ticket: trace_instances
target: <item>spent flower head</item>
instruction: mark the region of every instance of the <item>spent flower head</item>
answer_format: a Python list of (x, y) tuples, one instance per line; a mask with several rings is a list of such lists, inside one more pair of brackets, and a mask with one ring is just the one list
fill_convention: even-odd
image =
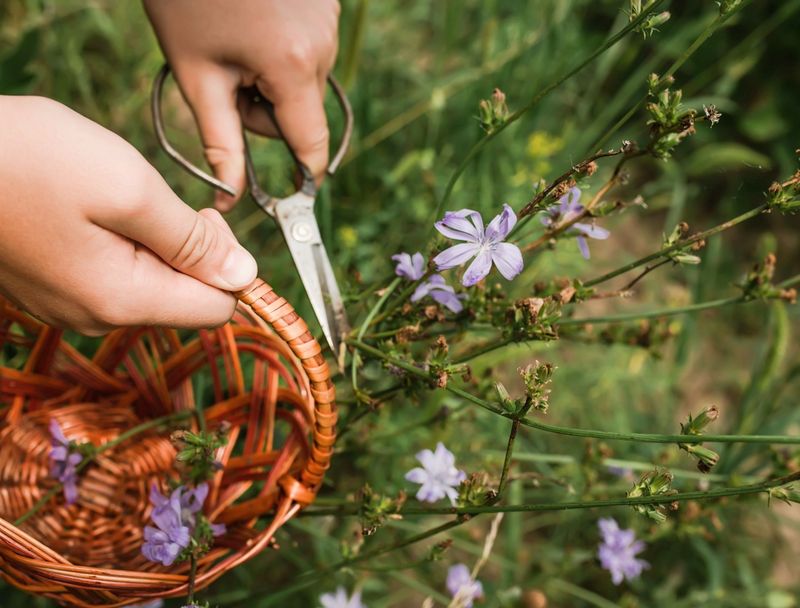
[(442, 220), (435, 223), (436, 229), (446, 237), (463, 242), (441, 252), (433, 260), (439, 270), (455, 268), (475, 258), (462, 277), (462, 285), (473, 286), (488, 275), (494, 264), (504, 278), (511, 280), (523, 270), (523, 261), (520, 249), (516, 245), (503, 242), (516, 224), (517, 216), (511, 207), (505, 204), (501, 213), (494, 217), (485, 229), (480, 213), (469, 208), (453, 212), (446, 212)]
[[(638, 482), (635, 483), (632, 489), (627, 492), (626, 496), (629, 498), (635, 498), (648, 496), (671, 495), (678, 492), (670, 487), (673, 480), (673, 476), (667, 469), (656, 469), (642, 474)], [(663, 523), (666, 519), (666, 512), (670, 507), (664, 504), (638, 504), (633, 506), (634, 510), (642, 514), (659, 523)]]
[(70, 505), (76, 503), (78, 496), (77, 486), (78, 474), (76, 469), (83, 459), (82, 455), (76, 451), (76, 446), (67, 439), (58, 422), (52, 418), (48, 426), (51, 437), (50, 459), (51, 463), (50, 476), (58, 480), (62, 485), (66, 503)]
[(455, 468), (455, 456), (442, 443), (438, 442), (435, 451), (425, 449), (417, 453), (416, 457), (422, 466), (414, 468), (406, 473), (405, 479), (421, 485), (416, 495), (417, 499), (423, 502), (436, 502), (446, 496), (454, 506), (458, 497), (457, 487), (466, 477), (465, 472)]
[(455, 564), (449, 568), (446, 581), (446, 586), (451, 595), (455, 599), (460, 601), (458, 605), (467, 608), (472, 608), (474, 600), (483, 597), (484, 593), (482, 583), (472, 578), (471, 573), (467, 565), (463, 564)]
[(320, 596), (319, 601), (322, 608), (368, 608), (362, 603), (360, 591), (356, 591), (349, 597), (344, 587), (338, 586), (335, 593), (326, 593)]
[(598, 521), (598, 527), (602, 536), (602, 541), (598, 548), (598, 556), (602, 567), (611, 573), (612, 581), (617, 586), (625, 580), (633, 580), (639, 577), (644, 569), (650, 567), (647, 561), (635, 557), (645, 549), (645, 542), (636, 540), (634, 531), (630, 529), (620, 529), (617, 522), (612, 518), (603, 518)]
[[(551, 206), (541, 218), (542, 224), (549, 228), (557, 228), (561, 225), (569, 223), (581, 216), (586, 208), (580, 204), (581, 190), (575, 185), (561, 197), (556, 205)], [(569, 226), (566, 234), (575, 236), (582, 256), (586, 259), (590, 259), (590, 253), (586, 237), (602, 241), (610, 236), (609, 231), (592, 223), (576, 222)]]

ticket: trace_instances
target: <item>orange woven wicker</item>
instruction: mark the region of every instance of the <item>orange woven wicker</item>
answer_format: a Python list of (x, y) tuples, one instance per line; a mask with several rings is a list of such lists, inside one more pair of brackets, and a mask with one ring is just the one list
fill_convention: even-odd
[(189, 564), (168, 568), (146, 561), (141, 554), (142, 529), (150, 520), (149, 486), (177, 476), (174, 466), (175, 451), (167, 429), (148, 430), (102, 454), (80, 474), (78, 502), (67, 507), (60, 493), (18, 527), (12, 524), (57, 482), (49, 476), (50, 418), (58, 420), (68, 439), (101, 445), (141, 422), (194, 408), (197, 383), (208, 379), (214, 398), (202, 408), (209, 430), (226, 421), (231, 424), (228, 444), (217, 456), (225, 467), (212, 479), (204, 511), (212, 521), (226, 523), (227, 531), (198, 563), (196, 588), (202, 588), (266, 548), (278, 528), (314, 499), (332, 455), (337, 415), (328, 367), (306, 325), (289, 303), (259, 279), (239, 294), (240, 305), (232, 322), (218, 329), (193, 333), (151, 328), (120, 329), (106, 336), (90, 359), (62, 339), (61, 332), (36, 321), (0, 299), (0, 347), (25, 359), (23, 369), (0, 368), (0, 575), (11, 584), (70, 606), (120, 606), (165, 597), (186, 595)]

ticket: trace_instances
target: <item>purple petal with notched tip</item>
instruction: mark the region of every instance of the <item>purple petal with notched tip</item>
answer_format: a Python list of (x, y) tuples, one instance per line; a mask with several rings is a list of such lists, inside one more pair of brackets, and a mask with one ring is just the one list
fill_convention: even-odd
[(455, 212), (445, 212), (443, 219), (435, 223), (435, 228), (443, 235), (453, 239), (469, 242), (479, 242), (483, 239), (484, 233), (483, 223), (481, 215), (476, 211), (469, 209), (463, 209)]
[(497, 242), (503, 240), (511, 232), (517, 221), (517, 217), (515, 212), (508, 204), (504, 204), (502, 212), (491, 220), (484, 233), (485, 239)]
[(522, 272), (523, 268), (523, 259), (520, 249), (515, 245), (508, 243), (498, 243), (492, 252), (492, 260), (498, 270), (505, 279), (511, 280)]
[(492, 253), (487, 249), (481, 249), (475, 259), (466, 270), (462, 279), (462, 284), (468, 287), (474, 285), (487, 276), (491, 269), (492, 265)]

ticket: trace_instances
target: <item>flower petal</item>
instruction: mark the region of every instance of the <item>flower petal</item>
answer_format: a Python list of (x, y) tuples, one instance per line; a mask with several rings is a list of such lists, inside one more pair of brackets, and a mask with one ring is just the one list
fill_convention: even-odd
[(413, 483), (422, 484), (426, 482), (429, 478), (428, 474), (424, 469), (420, 467), (416, 467), (408, 471), (405, 476), (405, 479)]
[(610, 232), (602, 227), (593, 224), (581, 223), (576, 223), (571, 227), (579, 231), (586, 236), (598, 240), (605, 240), (610, 236)]
[(78, 490), (75, 479), (70, 479), (63, 482), (63, 493), (67, 504), (70, 505), (74, 504), (78, 498)]
[(427, 281), (420, 284), (415, 290), (410, 299), (411, 302), (416, 302), (426, 296), (429, 292), (431, 287), (430, 282)]
[(447, 237), (452, 239), (470, 242), (478, 242), (482, 239), (484, 234), (483, 223), (480, 213), (470, 209), (463, 209), (455, 212), (445, 212), (443, 219), (435, 223), (435, 228), (442, 234)]
[(450, 288), (451, 292), (443, 289), (436, 289), (430, 292), (430, 295), (435, 301), (444, 306), (454, 313), (460, 313), (463, 309), (463, 305), (460, 300), (459, 296), (452, 292), (452, 288)]
[(508, 204), (504, 204), (503, 210), (499, 215), (495, 216), (485, 230), (485, 238), (492, 241), (502, 241), (511, 232), (517, 221), (517, 216), (513, 209)]
[(65, 436), (62, 429), (57, 420), (53, 418), (50, 420), (49, 427), (49, 431), (54, 445), (59, 445), (66, 446), (70, 443)]
[(481, 249), (481, 250), (467, 269), (462, 279), (462, 284), (468, 287), (474, 285), (487, 276), (491, 269), (492, 263), (492, 253), (487, 249)]
[(425, 271), (425, 257), (419, 252), (417, 252), (412, 255), (411, 265), (416, 276), (414, 280), (417, 280), (422, 277)]
[(582, 236), (578, 236), (576, 240), (582, 256), (586, 259), (590, 259), (590, 252), (589, 248), (588, 243), (585, 237), (581, 235)]
[(521, 252), (518, 246), (510, 243), (500, 243), (496, 245), (491, 257), (498, 270), (505, 279), (510, 280), (520, 274), (524, 266)]
[(433, 260), (434, 263), (439, 270), (444, 270), (456, 267), (465, 263), (471, 258), (478, 254), (482, 247), (478, 243), (462, 243), (451, 247), (439, 253)]

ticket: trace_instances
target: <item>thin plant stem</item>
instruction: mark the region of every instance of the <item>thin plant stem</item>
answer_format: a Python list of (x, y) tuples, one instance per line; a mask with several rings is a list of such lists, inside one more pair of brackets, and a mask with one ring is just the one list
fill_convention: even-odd
[[(787, 475), (736, 487), (728, 487), (702, 491), (694, 491), (629, 498), (619, 498), (600, 500), (589, 500), (549, 503), (540, 503), (509, 505), (495, 505), (456, 507), (405, 507), (399, 512), (404, 516), (437, 516), (452, 515), (464, 517), (488, 513), (539, 512), (575, 510), (612, 507), (668, 504), (693, 500), (711, 500), (734, 496), (740, 496), (766, 493), (775, 488), (779, 488), (800, 480), (800, 470)], [(302, 516), (353, 516), (358, 514), (359, 505), (352, 504), (340, 507), (315, 509), (309, 509), (301, 513)]]
[[(707, 435), (657, 434), (605, 431), (558, 426), (541, 422), (531, 418), (520, 419), (521, 425), (550, 433), (568, 436), (649, 443), (688, 443), (693, 444), (705, 442), (736, 443), (800, 444), (800, 436), (796, 437), (781, 435)], [(348, 344), (371, 355), (384, 360), (415, 376), (428, 380), (432, 379), (429, 373), (406, 362), (395, 358), (370, 345), (354, 340), (347, 340)], [(514, 414), (496, 405), (448, 383), (443, 389), (500, 416), (514, 420)]]
[[(361, 340), (373, 319), (400, 283), (400, 277), (395, 277), (369, 312), (359, 328), (357, 335), (357, 339)], [(358, 385), (357, 371), (359, 362), (359, 356), (354, 352), (351, 363), (351, 380), (354, 391), (357, 397), (359, 392)]]
[[(93, 454), (84, 458), (76, 467), (75, 472), (79, 473), (100, 455), (107, 451), (145, 431), (173, 422), (184, 420), (196, 414), (194, 411), (184, 411), (151, 420), (140, 424), (122, 433), (113, 439), (96, 448)], [(14, 521), (14, 526), (19, 526), (34, 515), (56, 495), (63, 489), (63, 484), (59, 482), (49, 490), (24, 514)]]
[[(745, 0), (744, 2), (725, 16), (717, 15), (713, 20), (669, 67), (661, 78), (661, 82), (673, 76), (704, 43), (732, 16), (749, 4), (751, 0)], [(648, 100), (648, 95), (644, 95), (612, 126), (591, 145), (590, 150), (595, 150), (605, 145), (609, 138), (626, 124), (635, 113)]]
[(506, 122), (484, 136), (474, 144), (457, 168), (447, 183), (444, 192), (435, 209), (434, 218), (439, 217), (451, 195), (455, 185), (469, 164), (487, 144), (534, 107), (546, 96), (555, 89), (581, 71), (606, 51), (615, 45), (647, 19), (662, 4), (664, 0), (655, 0), (649, 7), (643, 10), (641, 14), (567, 72), (546, 86), (525, 105), (510, 115)]
[(764, 203), (734, 218), (714, 227), (696, 234), (673, 245), (662, 249), (607, 273), (599, 277), (584, 282), (584, 287), (591, 287), (609, 280), (645, 264), (658, 259), (670, 253), (702, 240), (731, 228), (741, 223), (759, 215), (768, 209), (768, 205)]

